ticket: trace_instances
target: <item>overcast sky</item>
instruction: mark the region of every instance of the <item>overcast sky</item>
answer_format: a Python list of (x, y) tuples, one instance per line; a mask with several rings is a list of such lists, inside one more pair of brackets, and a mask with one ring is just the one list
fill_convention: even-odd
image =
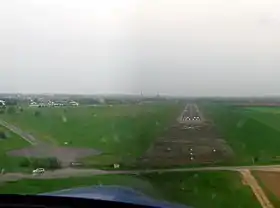
[(167, 94), (192, 96), (217, 95), (237, 96), (252, 95), (280, 95), (280, 0), (140, 0), (10, 0), (0, 2), (0, 92), (12, 92), (35, 93), (45, 92), (64, 93), (138, 93), (142, 90), (146, 94), (154, 94), (158, 92)]

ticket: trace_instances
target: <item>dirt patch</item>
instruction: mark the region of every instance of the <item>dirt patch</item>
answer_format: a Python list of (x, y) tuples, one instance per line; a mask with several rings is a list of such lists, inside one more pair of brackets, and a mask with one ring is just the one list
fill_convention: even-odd
[[(156, 167), (162, 167), (192, 164), (212, 164), (227, 161), (232, 159), (234, 154), (231, 148), (219, 134), (213, 124), (204, 119), (200, 111), (198, 114), (202, 120), (196, 121), (176, 122), (166, 130), (160, 138), (155, 141), (155, 142), (139, 160), (139, 164), (147, 167), (151, 166)], [(193, 109), (189, 108), (188, 112), (193, 112), (197, 110), (197, 108)], [(186, 114), (185, 118), (193, 118), (191, 114)]]
[(10, 130), (21, 137), (32, 145), (34, 145), (30, 147), (17, 150), (8, 151), (10, 152), (6, 153), (11, 156), (29, 157), (34, 158), (38, 158), (55, 157), (61, 162), (63, 166), (68, 166), (70, 162), (75, 162), (77, 159), (90, 156), (99, 155), (103, 152), (100, 151), (95, 149), (87, 148), (62, 147), (57, 147), (59, 146), (49, 144), (34, 137), (34, 136), (27, 132), (25, 132), (19, 128), (2, 120), (0, 120), (0, 125), (4, 126)]
[(241, 170), (240, 172), (242, 176), (243, 183), (246, 184), (251, 187), (252, 190), (258, 200), (263, 208), (272, 208), (274, 207), (267, 197), (255, 178), (251, 173), (249, 170)]
[(94, 149), (88, 148), (84, 148), (64, 147), (58, 147), (46, 144), (39, 144), (34, 146), (17, 150), (13, 150), (8, 152), (8, 155), (15, 156), (33, 157), (36, 158), (56, 157), (57, 158), (64, 164), (68, 164), (75, 161), (80, 158), (96, 155), (99, 155), (103, 152)]
[(266, 188), (272, 192), (276, 196), (280, 199), (280, 188), (279, 184), (280, 178), (280, 172), (271, 171), (273, 172), (265, 171), (255, 171), (255, 175), (260, 179)]

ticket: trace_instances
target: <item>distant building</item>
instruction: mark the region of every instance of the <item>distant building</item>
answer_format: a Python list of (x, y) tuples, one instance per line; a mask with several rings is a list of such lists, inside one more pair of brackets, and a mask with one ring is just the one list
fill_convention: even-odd
[(71, 101), (68, 103), (72, 106), (79, 106), (79, 103), (75, 101)]
[(39, 107), (39, 104), (36, 102), (32, 101), (31, 103), (30, 101), (29, 107)]
[(59, 102), (55, 102), (57, 103), (52, 104), (57, 107), (60, 106), (64, 106), (64, 104)]
[(47, 107), (47, 104), (46, 104), (42, 102), (40, 104), (39, 102), (39, 107)]
[(48, 100), (48, 106), (54, 106), (54, 102), (50, 100)]
[(5, 102), (6, 101), (0, 100), (0, 107), (4, 107), (6, 105)]

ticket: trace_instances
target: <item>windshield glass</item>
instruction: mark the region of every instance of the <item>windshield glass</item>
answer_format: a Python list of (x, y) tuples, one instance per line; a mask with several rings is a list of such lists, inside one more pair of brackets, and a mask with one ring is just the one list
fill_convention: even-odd
[(140, 195), (155, 200), (159, 204), (165, 202), (196, 208), (211, 207), (280, 207), (279, 171), (280, 155), (280, 87), (279, 83), (280, 49), (280, 2), (272, 0), (242, 0), (238, 1), (204, 0), (58, 0), (10, 0), (0, 2), (0, 172), (0, 193), (25, 194), (73, 194), (61, 190), (79, 188), (79, 193), (92, 193), (96, 198), (125, 200), (131, 202), (140, 203), (145, 201)]

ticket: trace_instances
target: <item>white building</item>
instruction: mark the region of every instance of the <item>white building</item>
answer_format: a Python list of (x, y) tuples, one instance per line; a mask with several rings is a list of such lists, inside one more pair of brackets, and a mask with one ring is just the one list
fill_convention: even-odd
[(35, 102), (31, 102), (29, 105), (29, 107), (40, 107), (38, 106), (40, 105)]
[(5, 106), (5, 101), (1, 100), (0, 101), (0, 107), (3, 106)]
[(75, 101), (70, 101), (69, 104), (73, 106), (79, 106), (79, 103)]
[(54, 102), (50, 100), (48, 100), (48, 106), (54, 106)]

